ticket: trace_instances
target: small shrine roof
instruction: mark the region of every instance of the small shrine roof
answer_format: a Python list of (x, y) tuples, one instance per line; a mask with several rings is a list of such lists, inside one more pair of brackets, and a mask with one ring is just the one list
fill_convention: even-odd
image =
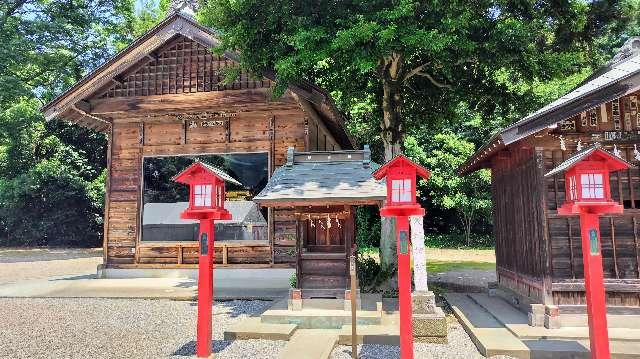
[(372, 173), (381, 166), (370, 161), (370, 152), (367, 145), (364, 150), (333, 151), (327, 152), (296, 152), (290, 147), (287, 154), (287, 163), (275, 170), (267, 185), (253, 200), (265, 206), (299, 206), (341, 204), (347, 205), (366, 204), (377, 204), (386, 198), (386, 188), (385, 183), (374, 179)]

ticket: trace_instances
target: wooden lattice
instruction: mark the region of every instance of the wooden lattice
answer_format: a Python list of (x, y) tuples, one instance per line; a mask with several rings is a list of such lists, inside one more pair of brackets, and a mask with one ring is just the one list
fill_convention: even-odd
[(141, 65), (134, 66), (130, 71), (115, 77), (113, 86), (98, 97), (104, 98), (142, 96), (217, 91), (236, 89), (266, 88), (271, 86), (271, 82), (267, 79), (256, 79), (243, 70), (235, 82), (225, 85), (223, 69), (227, 67), (238, 66), (235, 62), (224, 57), (213, 54), (210, 50), (200, 44), (185, 37), (179, 37), (148, 57)]

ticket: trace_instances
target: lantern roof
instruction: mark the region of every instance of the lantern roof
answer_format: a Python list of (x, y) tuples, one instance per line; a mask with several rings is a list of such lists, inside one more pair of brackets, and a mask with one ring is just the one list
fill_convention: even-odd
[(173, 177), (172, 180), (180, 183), (187, 184), (191, 184), (193, 174), (200, 172), (204, 172), (216, 177), (226, 182), (232, 183), (241, 186), (243, 185), (238, 181), (222, 170), (214, 166), (198, 160), (182, 171)]
[(415, 168), (417, 174), (421, 177), (426, 180), (430, 177), (430, 171), (401, 154), (396, 156), (373, 173), (373, 177), (377, 180), (379, 180), (385, 177), (391, 168), (400, 167), (410, 167)]
[(559, 173), (564, 172), (572, 168), (581, 162), (587, 160), (598, 160), (606, 162), (607, 164), (606, 168), (612, 172), (628, 169), (634, 166), (625, 160), (603, 149), (600, 143), (595, 143), (594, 145), (579, 151), (546, 174), (545, 177), (549, 177)]

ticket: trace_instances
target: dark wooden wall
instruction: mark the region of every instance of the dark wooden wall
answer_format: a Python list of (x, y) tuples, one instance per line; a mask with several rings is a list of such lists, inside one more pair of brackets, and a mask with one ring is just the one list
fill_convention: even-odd
[(494, 234), (496, 241), (496, 260), (499, 282), (504, 286), (518, 292), (523, 292), (529, 297), (542, 301), (544, 296), (543, 289), (543, 282), (546, 270), (544, 212), (542, 205), (542, 191), (537, 180), (540, 176), (540, 169), (537, 163), (534, 149), (531, 146), (513, 146), (509, 152), (497, 155), (492, 162), (492, 190), (493, 200)]
[[(521, 294), (542, 302), (549, 302), (550, 294), (555, 305), (584, 305), (584, 280), (579, 220), (577, 216), (559, 216), (556, 209), (565, 201), (564, 178), (562, 174), (547, 179), (542, 176), (572, 155), (577, 149), (579, 139), (584, 147), (600, 141), (607, 150), (612, 151), (615, 144), (622, 157), (636, 165), (634, 145), (640, 150), (640, 115), (637, 106), (639, 92), (577, 115), (553, 129), (548, 129), (510, 146), (508, 150), (498, 154), (492, 159), (492, 183), (498, 276), (501, 283)], [(601, 223), (602, 254), (608, 305), (617, 306), (640, 306), (640, 170), (635, 168), (611, 175), (612, 198), (625, 207), (623, 215), (602, 216)], [(565, 143), (565, 149), (561, 148), (560, 135)]]

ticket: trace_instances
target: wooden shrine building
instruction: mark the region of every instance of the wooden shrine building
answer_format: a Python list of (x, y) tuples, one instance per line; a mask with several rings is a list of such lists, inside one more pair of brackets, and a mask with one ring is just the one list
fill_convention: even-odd
[[(562, 173), (545, 179), (544, 175), (582, 148), (599, 141), (609, 151), (636, 165), (640, 158), (640, 38), (631, 38), (608, 64), (564, 96), (499, 132), (460, 167), (460, 173), (465, 174), (488, 167), (492, 174), (493, 215), (499, 289), (509, 294), (511, 300), (534, 312), (537, 304), (560, 306), (560, 315), (585, 312), (584, 282), (579, 221), (578, 217), (559, 216), (557, 210), (566, 200), (564, 178)], [(605, 216), (601, 219), (602, 250), (608, 308), (610, 314), (629, 313), (640, 314), (640, 171), (636, 168), (611, 174), (610, 183), (613, 198), (624, 206), (624, 214)]]
[(386, 184), (375, 180), (371, 174), (380, 167), (371, 161), (369, 149), (366, 145), (364, 150), (350, 150), (326, 152), (295, 152), (293, 147), (288, 150), (286, 163), (275, 171), (268, 184), (254, 199), (259, 205), (276, 209), (281, 208), (294, 208), (296, 233), (292, 238), (295, 242), (297, 288), (301, 290), (302, 298), (321, 297), (344, 298), (345, 289), (349, 289), (349, 258), (355, 248), (355, 221), (354, 217), (356, 205), (380, 205), (386, 197)]
[[(249, 201), (263, 188), (274, 169), (285, 164), (288, 146), (303, 151), (351, 150), (354, 144), (345, 131), (343, 117), (323, 90), (312, 84), (293, 86), (279, 99), (272, 98), (273, 77), (257, 78), (243, 71), (234, 83), (224, 83), (224, 69), (238, 66), (236, 54), (215, 55), (211, 50), (219, 43), (214, 30), (199, 25), (188, 11), (178, 9), (156, 26), (42, 108), (47, 120), (64, 120), (105, 134), (108, 140), (108, 172), (104, 224), (104, 265), (109, 268), (193, 268), (197, 262), (197, 244), (190, 235), (184, 236), (174, 227), (168, 227), (176, 235), (157, 238), (151, 232), (143, 236), (143, 219), (147, 218), (150, 224), (169, 225), (173, 222), (144, 215), (144, 208), (155, 208), (168, 201), (177, 206), (187, 198), (166, 199), (178, 196), (180, 189), (171, 188), (164, 194), (171, 175), (187, 166), (192, 159), (181, 162), (183, 158), (210, 156), (244, 180), (241, 186), (226, 194), (227, 201), (235, 199)], [(216, 239), (216, 262), (225, 265), (263, 266), (291, 266), (295, 265), (296, 221), (293, 208), (285, 206), (259, 213), (255, 217), (266, 222), (266, 236), (242, 240)], [(255, 213), (256, 209), (245, 209), (247, 213)], [(151, 184), (156, 178), (165, 179)], [(174, 173), (164, 173), (172, 168)]]

